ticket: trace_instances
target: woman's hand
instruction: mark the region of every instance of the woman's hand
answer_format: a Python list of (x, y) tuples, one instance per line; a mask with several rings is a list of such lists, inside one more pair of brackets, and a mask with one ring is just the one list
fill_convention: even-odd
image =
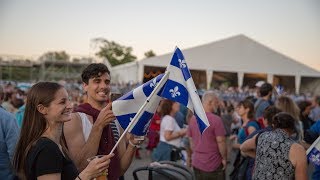
[(114, 155), (115, 154), (108, 154), (110, 155), (105, 155), (99, 158), (97, 157), (90, 161), (88, 165), (79, 175), (81, 179), (92, 179), (104, 173), (108, 174), (108, 169), (111, 159)]

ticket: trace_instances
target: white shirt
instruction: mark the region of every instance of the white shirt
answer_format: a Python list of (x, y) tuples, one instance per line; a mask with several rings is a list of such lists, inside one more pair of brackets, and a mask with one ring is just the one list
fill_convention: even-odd
[(165, 142), (169, 144), (173, 145), (177, 147), (180, 147), (181, 138), (174, 139), (169, 141), (166, 140), (164, 136), (166, 130), (167, 131), (171, 131), (176, 132), (181, 130), (181, 129), (178, 125), (175, 119), (169, 115), (165, 115), (162, 119), (161, 121), (160, 130), (160, 141)]

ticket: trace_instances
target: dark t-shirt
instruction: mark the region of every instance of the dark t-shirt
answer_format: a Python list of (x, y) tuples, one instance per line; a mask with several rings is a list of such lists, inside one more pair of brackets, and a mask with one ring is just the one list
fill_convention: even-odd
[(79, 173), (71, 159), (68, 156), (64, 157), (57, 144), (48, 138), (42, 137), (37, 142), (30, 150), (27, 156), (26, 165), (26, 171), (27, 179), (33, 180), (40, 176), (47, 174), (61, 173), (61, 179), (75, 179)]

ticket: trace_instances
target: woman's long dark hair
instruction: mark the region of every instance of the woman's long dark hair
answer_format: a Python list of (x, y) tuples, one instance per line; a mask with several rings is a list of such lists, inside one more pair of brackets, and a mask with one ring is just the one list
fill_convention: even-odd
[(53, 100), (56, 93), (59, 89), (64, 88), (60, 84), (52, 82), (40, 82), (34, 85), (33, 85), (29, 92), (28, 91), (26, 106), (22, 125), (19, 140), (17, 144), (15, 153), (13, 161), (13, 165), (16, 171), (19, 178), (26, 179), (26, 174), (25, 169), (27, 156), (31, 148), (37, 141), (45, 131), (47, 128), (47, 122), (41, 113), (37, 109), (37, 105), (41, 104), (47, 108)]

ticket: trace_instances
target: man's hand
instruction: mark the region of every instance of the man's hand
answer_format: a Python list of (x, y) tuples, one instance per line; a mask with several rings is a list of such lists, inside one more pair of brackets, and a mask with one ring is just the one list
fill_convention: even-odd
[(112, 105), (112, 103), (109, 103), (108, 105), (101, 110), (97, 118), (97, 120), (94, 124), (102, 128), (103, 128), (115, 119), (115, 117), (111, 109)]
[(226, 159), (222, 159), (223, 170), (226, 170), (227, 164), (227, 160)]

